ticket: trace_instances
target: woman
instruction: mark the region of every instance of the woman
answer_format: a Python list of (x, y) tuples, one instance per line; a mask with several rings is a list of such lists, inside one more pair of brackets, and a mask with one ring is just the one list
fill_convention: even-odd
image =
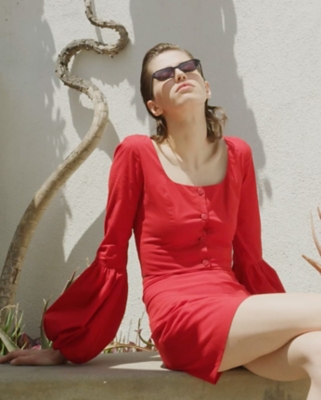
[(286, 294), (276, 272), (262, 259), (260, 223), (253, 162), (249, 146), (242, 139), (222, 137), (225, 116), (221, 109), (209, 107), (207, 103), (211, 94), (208, 82), (204, 79), (200, 62), (188, 52), (170, 44), (159, 44), (149, 51), (144, 58), (141, 77), (141, 92), (148, 111), (156, 120), (158, 133), (151, 138), (144, 135), (133, 135), (125, 139), (116, 149), (109, 179), (109, 190), (104, 237), (93, 263), (49, 309), (44, 317), (44, 325), (47, 335), (53, 342), (54, 349), (38, 351), (18, 351), (1, 358), (0, 363), (9, 362), (14, 365), (47, 365), (67, 362), (84, 362), (96, 356), (114, 338), (124, 313), (127, 294), (126, 266), (128, 241), (133, 228), (142, 271), (144, 291), (143, 298), (149, 317), (152, 336), (166, 366), (171, 369), (180, 370), (215, 384), (222, 372), (240, 365), (259, 375), (276, 380), (293, 380), (309, 376), (312, 382), (308, 400), (319, 399), (321, 395), (321, 315), (320, 296), (315, 294)]

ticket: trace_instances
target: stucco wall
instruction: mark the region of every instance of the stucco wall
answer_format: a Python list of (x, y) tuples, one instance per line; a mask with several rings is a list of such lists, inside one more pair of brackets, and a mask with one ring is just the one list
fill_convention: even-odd
[[(125, 25), (129, 32), (131, 42), (127, 49), (113, 59), (91, 53), (81, 54), (74, 63), (73, 72), (91, 79), (105, 92), (110, 110), (110, 122), (104, 137), (96, 150), (61, 190), (50, 205), (38, 227), (29, 249), (20, 280), (17, 298), (25, 314), (26, 330), (33, 336), (37, 336), (43, 298), (56, 298), (73, 270), (78, 266), (82, 271), (93, 257), (101, 239), (106, 197), (106, 186), (112, 155), (116, 145), (126, 136), (139, 132), (149, 134), (153, 129), (140, 98), (139, 79), (141, 60), (148, 48), (161, 41), (177, 42), (202, 60), (203, 68), (212, 88), (212, 104), (224, 106), (229, 118), (227, 134), (239, 136), (251, 143), (255, 156), (262, 217), (264, 255), (267, 261), (276, 268), (288, 291), (321, 291), (320, 276), (301, 257), (302, 253), (318, 258), (311, 236), (309, 212), (321, 204), (321, 164), (320, 153), (321, 97), (320, 92), (321, 2), (317, 0), (304, 1), (204, 0), (197, 2), (190, 0), (95, 0), (95, 8), (101, 18), (115, 20)], [(84, 136), (91, 122), (92, 114), (90, 103), (77, 93), (63, 86), (54, 74), (56, 56), (68, 42), (78, 38), (115, 39), (116, 35), (98, 30), (87, 21), (82, 1), (45, 1), (29, 2), (2, 0), (0, 6), (0, 116), (1, 124), (0, 147), (0, 258), (3, 262), (15, 228), (35, 191)], [(127, 311), (120, 330), (134, 338), (138, 319), (142, 313), (140, 270), (132, 240), (129, 252), (129, 270), (130, 292)], [(148, 336), (147, 319), (145, 315), (143, 335)], [(317, 229), (321, 236), (321, 222)]]

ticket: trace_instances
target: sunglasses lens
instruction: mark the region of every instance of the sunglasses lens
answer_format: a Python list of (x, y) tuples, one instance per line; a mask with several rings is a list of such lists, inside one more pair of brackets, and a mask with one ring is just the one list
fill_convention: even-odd
[(160, 81), (164, 81), (172, 77), (173, 75), (173, 69), (171, 68), (165, 68), (155, 72), (153, 76), (155, 78)]
[(186, 73), (186, 72), (190, 72), (194, 71), (199, 67), (200, 63), (200, 61), (196, 59), (191, 59), (180, 64), (176, 67), (169, 67), (156, 71), (152, 76), (152, 78), (154, 78), (160, 81), (164, 81), (173, 77), (174, 75), (174, 70), (177, 68)]
[(198, 60), (191, 59), (193, 60), (189, 60), (181, 64), (179, 68), (180, 68), (181, 71), (186, 72), (191, 72), (197, 69), (197, 68), (199, 64)]

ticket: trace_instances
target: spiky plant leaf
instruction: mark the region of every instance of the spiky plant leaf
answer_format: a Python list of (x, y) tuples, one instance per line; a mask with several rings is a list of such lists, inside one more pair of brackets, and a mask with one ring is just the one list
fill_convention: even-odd
[(10, 338), (0, 327), (0, 338), (9, 353), (10, 352), (15, 350), (19, 350), (19, 348)]
[(4, 332), (8, 333), (13, 324), (14, 315), (12, 309), (13, 308), (9, 308), (6, 316), (6, 320), (4, 326), (3, 325), (3, 330)]
[(21, 334), (21, 332), (23, 328), (22, 322), (23, 314), (21, 311), (20, 316), (18, 320), (18, 315), (16, 312), (14, 324), (14, 329), (11, 335), (12, 338), (15, 338), (15, 341)]
[(138, 321), (138, 328), (136, 332), (137, 332), (139, 338), (148, 348), (152, 348), (154, 345), (151, 341), (151, 339), (150, 339), (147, 341), (142, 337), (141, 332), (142, 331), (141, 326), (141, 317)]
[(62, 292), (63, 293), (69, 288), (74, 281), (75, 279), (76, 274), (78, 270), (78, 267), (72, 274), (71, 276), (66, 283), (66, 284)]
[(50, 300), (51, 299), (47, 300), (44, 299), (44, 305), (42, 317), (41, 322), (40, 330), (41, 346), (42, 349), (48, 349), (52, 347), (52, 343), (47, 337), (44, 330), (43, 319), (44, 319), (44, 315), (47, 310)]

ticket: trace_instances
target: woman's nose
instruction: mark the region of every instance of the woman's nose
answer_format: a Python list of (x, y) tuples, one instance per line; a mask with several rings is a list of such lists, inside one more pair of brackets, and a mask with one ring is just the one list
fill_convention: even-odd
[(175, 81), (178, 82), (183, 81), (181, 80), (186, 80), (187, 78), (185, 73), (178, 68), (176, 68), (175, 71)]

